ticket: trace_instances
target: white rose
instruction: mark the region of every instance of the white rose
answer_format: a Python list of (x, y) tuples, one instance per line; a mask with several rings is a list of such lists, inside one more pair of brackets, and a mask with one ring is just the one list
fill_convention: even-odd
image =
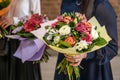
[(88, 47), (88, 43), (84, 40), (79, 41), (81, 42), (76, 43), (74, 47), (78, 50), (81, 51), (83, 49), (87, 49)]
[(55, 38), (54, 36), (54, 43), (57, 44), (59, 42), (60, 38), (60, 36), (56, 36)]
[(70, 33), (71, 32), (71, 28), (67, 25), (63, 25), (65, 26), (62, 26), (59, 30), (60, 35), (66, 35)]
[(95, 27), (93, 25), (93, 29), (92, 27), (91, 33), (93, 40), (97, 39), (99, 37), (98, 32), (94, 29)]

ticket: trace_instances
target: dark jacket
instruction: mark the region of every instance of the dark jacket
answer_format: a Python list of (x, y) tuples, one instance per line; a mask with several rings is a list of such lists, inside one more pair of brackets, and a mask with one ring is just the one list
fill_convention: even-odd
[[(93, 16), (95, 16), (101, 25), (105, 25), (107, 30), (108, 34), (112, 39), (107, 46), (103, 47), (103, 48), (90, 53), (88, 53), (88, 55), (86, 59), (82, 60), (81, 65), (82, 67), (83, 65), (84, 69), (80, 69), (80, 78), (77, 80), (113, 80), (112, 72), (111, 69), (110, 60), (117, 55), (118, 48), (118, 44), (117, 27), (117, 23), (116, 19), (117, 17), (115, 12), (113, 8), (109, 2), (108, 0), (95, 0), (95, 7), (93, 11)], [(80, 10), (80, 6), (76, 5), (76, 0), (63, 0), (61, 6), (61, 14), (65, 12), (79, 12)], [(57, 70), (56, 69), (55, 76), (54, 80), (68, 80), (67, 75), (66, 75), (63, 73), (62, 73), (59, 75)], [(64, 56), (62, 55), (64, 54), (59, 54), (57, 64), (62, 60)], [(79, 1), (81, 0), (77, 0)]]

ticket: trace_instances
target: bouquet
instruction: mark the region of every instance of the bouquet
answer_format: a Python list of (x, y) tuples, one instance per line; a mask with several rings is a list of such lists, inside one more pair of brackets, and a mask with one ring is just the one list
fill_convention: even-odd
[[(10, 5), (10, 4), (12, 0), (0, 0), (0, 17), (7, 13), (9, 9)], [(6, 37), (4, 36), (9, 33), (8, 32), (6, 29), (1, 28), (1, 25), (0, 27), (0, 39), (4, 37)]]
[[(39, 30), (41, 29), (37, 30), (31, 32), (40, 39), (42, 39), (48, 46), (54, 50), (55, 50), (64, 54), (67, 54), (72, 56), (75, 55), (85, 53), (91, 52), (101, 48), (108, 44), (108, 43), (111, 39), (107, 34), (105, 27), (101, 27), (95, 18), (95, 17), (92, 18), (88, 21), (85, 16), (85, 15), (78, 13), (64, 13), (64, 14), (58, 17), (57, 18), (56, 20), (49, 22), (48, 22), (42, 26), (45, 33), (45, 34), (38, 33), (42, 31)], [(79, 69), (78, 66), (76, 67), (71, 66), (69, 62), (64, 58), (59, 64), (58, 63), (57, 69), (59, 69), (59, 73), (64, 72), (66, 72), (69, 78), (69, 80), (73, 80), (73, 74), (75, 74), (77, 80), (80, 75), (79, 73)]]
[(41, 27), (40, 23), (41, 25), (44, 21), (44, 17), (41, 15), (37, 14), (33, 14), (32, 16), (28, 18), (29, 17), (24, 17), (20, 19), (19, 20), (18, 24), (14, 25), (11, 26), (12, 35), (9, 35), (5, 36), (13, 39), (19, 39), (21, 42), (17, 50), (14, 55), (14, 56), (19, 58), (22, 59), (22, 62), (29, 61), (36, 61), (36, 60), (38, 61), (40, 59), (46, 61), (48, 60), (48, 55), (45, 51), (45, 54), (43, 54), (45, 46), (43, 42), (39, 40), (31, 33), (30, 32), (37, 29)]
[(0, 16), (2, 16), (8, 12), (10, 6), (10, 2), (11, 4), (12, 0), (0, 0)]

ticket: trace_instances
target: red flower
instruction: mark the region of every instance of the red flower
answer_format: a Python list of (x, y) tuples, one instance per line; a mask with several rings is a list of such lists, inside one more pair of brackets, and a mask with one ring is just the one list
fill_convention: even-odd
[(23, 29), (24, 27), (25, 32), (29, 32), (34, 30), (38, 27), (40, 27), (40, 24), (43, 23), (43, 16), (42, 16), (38, 14), (33, 14), (29, 20), (23, 24)]
[(35, 24), (39, 24), (43, 23), (43, 19), (44, 17), (38, 14), (34, 14), (31, 16), (31, 20), (33, 20)]

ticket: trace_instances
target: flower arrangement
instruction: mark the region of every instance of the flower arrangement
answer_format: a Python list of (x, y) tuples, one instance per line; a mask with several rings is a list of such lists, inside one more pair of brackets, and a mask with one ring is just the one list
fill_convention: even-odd
[(11, 26), (12, 32), (12, 34), (15, 34), (24, 38), (32, 39), (37, 38), (32, 34), (30, 32), (39, 28), (40, 28), (40, 24), (44, 22), (44, 17), (41, 15), (37, 14), (33, 14), (28, 20), (28, 17), (21, 18), (17, 25), (13, 25)]
[[(50, 22), (45, 23), (40, 27), (46, 28), (41, 30), (45, 33), (44, 34), (39, 32), (41, 32), (40, 28), (39, 30), (32, 31), (33, 34), (40, 39), (45, 43), (51, 48), (61, 53), (70, 55), (71, 56), (84, 53), (88, 53), (94, 51), (103, 47), (108, 44), (108, 43), (111, 39), (107, 34), (105, 27), (101, 27), (95, 17), (93, 17), (88, 21), (84, 15), (80, 13), (64, 13), (64, 14), (58, 17), (54, 20)], [(77, 80), (80, 75), (79, 72), (79, 66), (74, 67), (70, 65), (70, 64), (65, 58), (58, 64), (57, 68), (59, 71), (59, 73), (64, 72), (68, 74), (69, 80), (73, 80), (73, 74), (75, 74)]]
[[(51, 25), (47, 25), (46, 28), (46, 32), (44, 36), (43, 35), (43, 40), (44, 40), (46, 44), (55, 50), (59, 52), (65, 53), (71, 55), (71, 56), (77, 54), (90, 52), (95, 50), (91, 50), (96, 46), (100, 46), (98, 47), (100, 48), (107, 44), (107, 40), (104, 39), (100, 34), (101, 34), (98, 30), (97, 26), (96, 26), (88, 21), (85, 16), (85, 15), (78, 13), (65, 13), (61, 16), (57, 17), (57, 21), (53, 22)], [(78, 66), (76, 67), (71, 66), (69, 62), (64, 58), (59, 64), (58, 63), (57, 69), (59, 69), (59, 73), (64, 72), (66, 72), (68, 74), (69, 80), (73, 80), (73, 74), (75, 74), (77, 80), (80, 75), (79, 73), (79, 69)]]
[(68, 14), (67, 13), (63, 14), (64, 15), (58, 17), (56, 22), (55, 22), (48, 26), (46, 26), (46, 31), (47, 31), (43, 38), (47, 44), (61, 48), (72, 48), (72, 47), (76, 49), (76, 52), (80, 53), (83, 52), (90, 51), (95, 45), (99, 46), (103, 45), (107, 43), (107, 41), (98, 34), (101, 34), (97, 31), (97, 27), (93, 25), (89, 22), (87, 20), (85, 16), (86, 15), (83, 15), (79, 13), (72, 13)]
[(16, 57), (21, 59), (23, 61), (21, 62), (30, 61), (38, 62), (41, 61), (45, 61), (45, 63), (48, 59), (49, 54), (46, 52), (44, 43), (39, 40), (31, 33), (30, 32), (39, 28), (40, 28), (42, 23), (44, 23), (44, 17), (42, 15), (36, 14), (34, 14), (29, 17), (25, 16), (27, 17), (20, 18), (18, 24), (12, 25), (11, 27), (11, 31), (12, 31), (11, 35), (7, 35), (6, 37), (14, 39), (17, 39), (21, 41), (19, 46), (14, 55)]

